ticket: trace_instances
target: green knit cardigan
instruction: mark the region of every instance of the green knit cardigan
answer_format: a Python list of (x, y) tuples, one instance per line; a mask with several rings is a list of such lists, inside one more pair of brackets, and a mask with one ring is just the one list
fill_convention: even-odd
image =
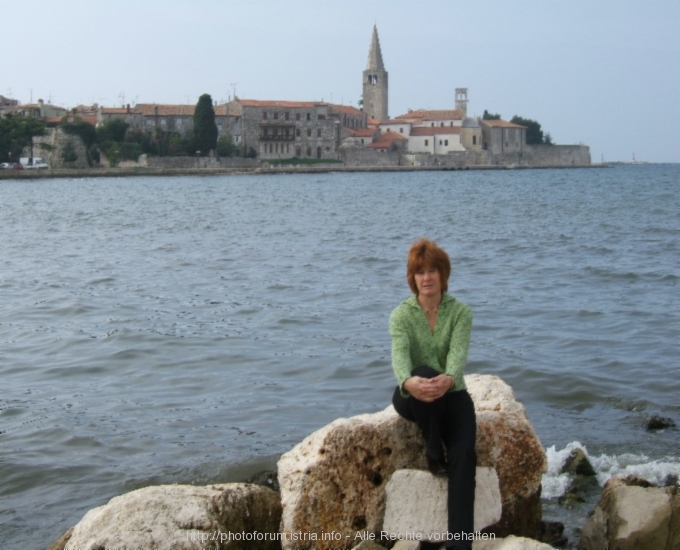
[(403, 384), (411, 375), (412, 370), (421, 366), (429, 366), (442, 373), (451, 376), (455, 383), (451, 391), (465, 390), (464, 371), (470, 340), (472, 321), (472, 311), (469, 306), (444, 292), (438, 311), (436, 323), (432, 332), (424, 310), (420, 306), (415, 295), (405, 300), (392, 312), (389, 322), (389, 330), (392, 337), (392, 361), (393, 369), (403, 396), (408, 397), (408, 392), (403, 389)]

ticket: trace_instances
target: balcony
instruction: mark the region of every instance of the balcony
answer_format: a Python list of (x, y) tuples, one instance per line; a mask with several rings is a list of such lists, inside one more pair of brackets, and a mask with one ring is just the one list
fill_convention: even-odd
[(294, 141), (295, 137), (294, 132), (287, 134), (261, 134), (259, 137), (260, 141)]
[(293, 141), (295, 138), (295, 126), (290, 124), (272, 123), (262, 123), (260, 126), (260, 135), (259, 137), (260, 141)]

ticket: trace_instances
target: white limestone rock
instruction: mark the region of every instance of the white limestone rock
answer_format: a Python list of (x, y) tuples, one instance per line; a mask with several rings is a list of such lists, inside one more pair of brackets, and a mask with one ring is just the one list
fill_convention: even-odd
[(421, 544), (417, 541), (407, 540), (399, 540), (392, 548), (392, 550), (419, 550)]
[(96, 550), (103, 548), (115, 548), (121, 550), (136, 550), (140, 548), (153, 548), (157, 550), (195, 550), (207, 548), (222, 549), (251, 549), (280, 548), (278, 541), (257, 541), (227, 540), (229, 533), (277, 533), (280, 520), (280, 503), (278, 494), (268, 488), (249, 484), (235, 483), (200, 487), (184, 485), (172, 485), (148, 487), (113, 498), (106, 505), (90, 510), (74, 528), (69, 539), (65, 545), (65, 549)]
[[(397, 470), (392, 476), (386, 487), (386, 507), (383, 526), (383, 530), (394, 536), (407, 533), (418, 533), (422, 540), (445, 541), (447, 534), (447, 510), (448, 480), (421, 470)], [(501, 498), (498, 480), (495, 470), (487, 467), (478, 467), (476, 474), (475, 507), (474, 514), (474, 532), (478, 531), (497, 522), (501, 516)]]
[(498, 538), (494, 540), (478, 540), (473, 542), (472, 546), (472, 550), (555, 550), (551, 545), (527, 538), (523, 537), (517, 537), (512, 535), (504, 538)]
[(680, 550), (680, 492), (677, 487), (650, 487), (648, 483), (630, 476), (626, 478), (614, 477), (606, 483), (600, 500), (594, 512), (583, 529), (578, 548), (590, 550), (604, 550), (608, 548), (615, 548), (619, 550), (633, 550), (644, 548), (663, 550)]
[[(328, 543), (320, 539), (323, 532), (339, 531), (345, 544), (337, 548), (351, 548), (356, 532), (365, 530), (380, 535), (385, 508), (385, 485), (396, 469), (426, 469), (424, 442), (416, 425), (399, 417), (391, 405), (381, 412), (337, 420), (313, 433), (281, 458), (278, 464), (278, 477), (281, 488), (282, 514), (281, 529), (284, 534), (293, 532), (316, 533), (318, 540), (284, 541), (284, 548), (324, 549)], [(527, 417), (523, 406), (516, 401), (512, 389), (498, 377), (486, 375), (469, 375), (464, 379), (474, 402), (477, 416), (477, 466), (494, 468), (498, 475), (502, 506), (502, 517), (493, 527), (498, 536), (513, 534), (539, 537), (541, 516), (540, 489), (541, 478), (547, 464), (544, 451)]]

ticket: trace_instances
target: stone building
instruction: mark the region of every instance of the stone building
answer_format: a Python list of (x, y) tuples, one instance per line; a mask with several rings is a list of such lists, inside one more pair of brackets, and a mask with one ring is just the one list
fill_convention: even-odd
[(394, 151), (401, 152), (405, 151), (409, 139), (403, 135), (389, 131), (380, 135), (370, 144), (367, 147), (381, 153), (392, 152)]
[(525, 148), (526, 144), (526, 127), (498, 119), (489, 120), (481, 119), (480, 122), (482, 130), (483, 149), (488, 150), (495, 155), (510, 153), (522, 152)]
[(234, 140), (246, 150), (254, 149), (261, 159), (294, 158), (336, 159), (338, 150), (342, 140), (352, 136), (354, 130), (365, 129), (367, 124), (367, 115), (352, 107), (321, 102), (252, 100), (237, 98), (226, 105), (230, 112), (240, 118), (240, 124)]
[(42, 99), (38, 99), (38, 103), (22, 104), (17, 106), (15, 112), (20, 113), (37, 118), (47, 119), (48, 118), (60, 118), (69, 113), (69, 110), (49, 103), (45, 103)]
[(466, 117), (462, 122), (460, 138), (461, 145), (467, 150), (477, 151), (481, 151), (483, 142), (482, 135), (482, 128), (478, 118)]
[(463, 151), (465, 150), (461, 143), (461, 127), (457, 126), (447, 126), (443, 127), (413, 127), (408, 138), (408, 151), (414, 153), (444, 154), (455, 151)]
[[(169, 104), (138, 104), (131, 108), (129, 104), (121, 108), (99, 108), (97, 115), (97, 123), (103, 123), (113, 118), (119, 118), (129, 124), (129, 129), (135, 131), (153, 132), (157, 129), (167, 133), (176, 132), (182, 135), (188, 134), (193, 128), (193, 120), (195, 105)], [(218, 137), (226, 135), (236, 136), (240, 134), (240, 116), (228, 110), (228, 105), (214, 105), (215, 121), (218, 131)]]
[(455, 110), (412, 110), (404, 114), (398, 116), (393, 120), (398, 121), (410, 122), (413, 127), (432, 127), (461, 126), (465, 117), (465, 112), (457, 109)]
[(380, 122), (388, 119), (388, 74), (385, 69), (381, 52), (376, 25), (374, 25), (366, 68), (363, 72), (363, 111)]

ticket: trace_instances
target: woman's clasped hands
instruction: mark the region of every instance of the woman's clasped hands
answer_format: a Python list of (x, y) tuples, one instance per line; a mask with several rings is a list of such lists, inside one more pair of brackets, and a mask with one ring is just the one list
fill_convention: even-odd
[(432, 402), (438, 399), (454, 387), (455, 381), (449, 376), (441, 374), (433, 378), (425, 378), (417, 376), (413, 376), (407, 379), (403, 384), (403, 388), (417, 400), (425, 402)]

